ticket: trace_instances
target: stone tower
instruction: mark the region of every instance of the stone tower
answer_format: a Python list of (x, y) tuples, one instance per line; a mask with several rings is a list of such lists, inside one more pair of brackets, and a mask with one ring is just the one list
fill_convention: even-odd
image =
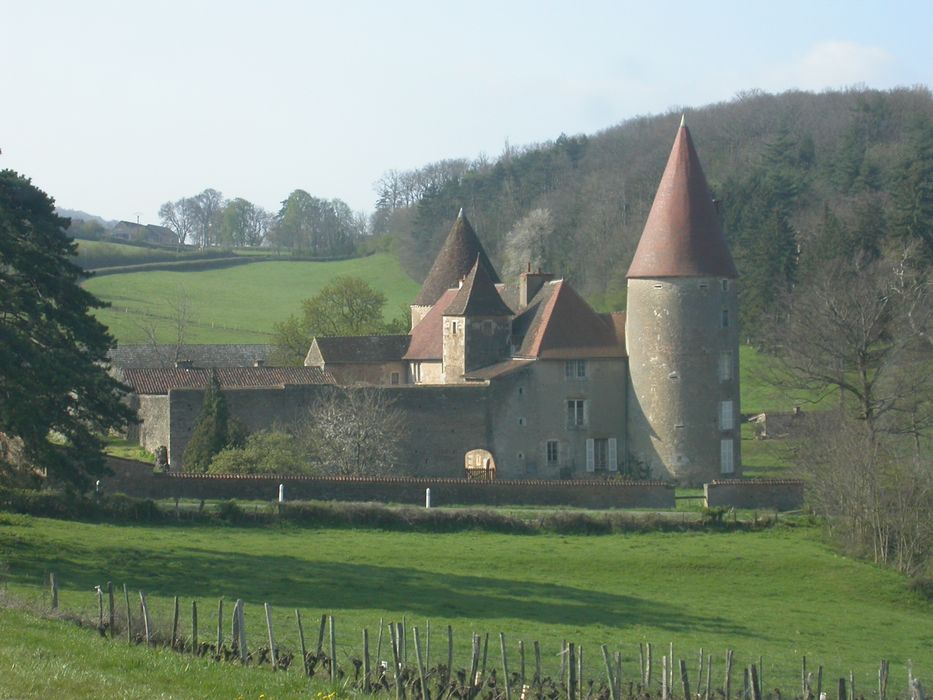
[(629, 355), (629, 389), (628, 456), (651, 465), (653, 475), (691, 485), (740, 473), (739, 397), (736, 269), (723, 234), (717, 213), (688, 129), (682, 121), (627, 277), (626, 343)]
[(443, 313), (443, 383), (463, 383), (465, 372), (496, 363), (508, 356), (512, 313), (511, 309), (504, 303), (479, 255), (477, 255), (473, 267), (463, 281), (457, 294)]
[(500, 283), (499, 278), (475, 232), (461, 208), (459, 213), (422, 286), (420, 292), (411, 306), (412, 329), (417, 325), (446, 290), (457, 287), (460, 282), (470, 271), (478, 257), (493, 283)]

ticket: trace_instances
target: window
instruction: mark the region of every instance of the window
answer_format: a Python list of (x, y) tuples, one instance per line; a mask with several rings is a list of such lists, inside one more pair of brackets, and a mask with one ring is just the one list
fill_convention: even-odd
[(720, 429), (724, 431), (734, 429), (733, 401), (729, 400), (725, 400), (720, 403)]
[(520, 417), (519, 416), (518, 421), (519, 426), (525, 426), (526, 424), (526, 420), (524, 417)]
[(596, 438), (586, 440), (586, 469), (589, 472), (600, 471), (615, 471), (617, 468), (617, 442), (616, 438)]
[(568, 428), (573, 428), (584, 427), (587, 423), (587, 412), (586, 401), (581, 399), (572, 399), (567, 401), (567, 422)]
[(722, 279), (721, 282), (721, 290), (725, 292), (729, 290), (729, 280), (727, 279)]
[(412, 376), (414, 383), (421, 383), (421, 363), (416, 362), (411, 365)]
[(700, 289), (707, 289), (708, 287), (708, 283), (706, 282), (699, 282), (699, 285), (698, 285)]
[(732, 379), (732, 352), (720, 352), (719, 373), (720, 381), (728, 381)]
[(729, 323), (729, 313), (728, 309), (723, 309), (721, 316), (721, 328), (728, 328), (730, 324)]
[(399, 383), (400, 377), (399, 372), (392, 372), (391, 374), (390, 381), (391, 385), (398, 385)]
[(546, 461), (549, 466), (553, 466), (559, 463), (559, 440), (548, 440), (546, 444)]
[(733, 451), (733, 443), (732, 439), (723, 439), (721, 442), (721, 474), (731, 474), (734, 472)]
[(452, 321), (451, 324), (451, 333), (455, 335), (458, 333), (458, 322), (456, 321)]
[(572, 380), (587, 379), (587, 362), (584, 360), (569, 360), (565, 362), (565, 379)]

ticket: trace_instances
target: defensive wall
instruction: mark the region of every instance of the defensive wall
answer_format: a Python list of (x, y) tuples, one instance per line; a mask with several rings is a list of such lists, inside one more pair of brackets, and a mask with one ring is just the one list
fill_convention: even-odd
[(732, 479), (728, 480), (716, 480), (703, 486), (707, 507), (716, 507), (720, 506), (750, 509), (771, 509), (781, 511), (796, 510), (804, 505), (804, 482), (800, 480), (780, 479)]
[[(324, 500), (396, 503), (424, 505), (425, 489), (431, 488), (433, 505), (516, 505), (571, 506), (587, 508), (634, 508), (671, 509), (675, 507), (674, 489), (670, 483), (657, 481), (583, 480), (501, 480), (483, 482), (454, 478), (367, 478), (231, 475), (155, 474), (149, 464), (115, 458), (107, 458), (113, 475), (102, 480), (102, 487), (110, 493), (119, 492), (136, 497), (158, 499), (166, 498), (272, 500), (277, 499), (279, 484), (284, 484), (286, 500)], [(786, 511), (802, 508), (804, 483), (800, 480), (756, 479), (717, 480), (705, 486), (706, 504), (711, 507), (720, 506), (753, 509)]]

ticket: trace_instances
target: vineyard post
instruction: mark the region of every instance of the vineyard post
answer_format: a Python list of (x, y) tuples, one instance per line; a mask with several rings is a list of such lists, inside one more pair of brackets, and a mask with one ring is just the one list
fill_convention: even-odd
[(112, 581), (107, 581), (108, 599), (109, 625), (111, 639), (113, 639), (115, 635), (115, 607), (114, 590)]
[(430, 619), (426, 619), (425, 646), (425, 652), (424, 656), (425, 666), (430, 669), (430, 659), (431, 637), (431, 630)]
[(668, 686), (669, 690), (673, 695), (673, 690), (674, 682), (673, 684), (674, 674), (674, 649), (673, 642), (669, 642), (668, 669)]
[(575, 646), (573, 642), (568, 642), (566, 649), (566, 654), (568, 667), (567, 680), (567, 694), (568, 700), (576, 700), (576, 670)]
[(610, 693), (610, 700), (619, 700), (616, 688), (616, 680), (614, 675), (611, 661), (607, 646), (604, 643), (601, 647), (602, 653), (606, 669), (607, 681)]
[(620, 651), (615, 653), (614, 659), (615, 663), (616, 697), (621, 698), (622, 678), (622, 653)]
[(422, 656), (420, 639), (418, 627), (414, 625), (413, 630), (413, 640), (415, 647), (415, 654), (418, 670), (421, 693), (422, 700), (430, 700), (430, 692), (426, 683), (425, 672), (425, 664)]
[(326, 614), (321, 616), (317, 646), (316, 651), (316, 657), (319, 658), (322, 652), (325, 635), (326, 628), (327, 618)]
[(500, 632), (499, 635), (501, 652), (503, 675), (503, 682), (505, 690), (505, 696), (506, 700), (511, 700), (511, 689), (509, 679), (509, 675), (507, 659), (507, 651), (504, 633)]
[(536, 639), (534, 642), (535, 662), (535, 670), (534, 683), (540, 686), (542, 673), (541, 670), (541, 659), (540, 644)]
[(817, 683), (817, 687), (816, 698), (820, 698), (822, 694), (823, 667), (820, 665), (818, 666)]
[(401, 661), (399, 652), (397, 634), (397, 628), (393, 622), (389, 622), (389, 626), (393, 659), (393, 667), (395, 684), (396, 700), (401, 700), (403, 692), (402, 681)]
[(132, 644), (132, 629), (131, 610), (129, 600), (127, 585), (124, 582), (123, 587), (123, 591), (126, 609), (127, 627), (127, 638), (128, 644)]
[(703, 679), (704, 665), (705, 658), (704, 657), (704, 649), (700, 647), (698, 655), (698, 663), (697, 686), (697, 692), (700, 693)]
[(481, 673), (483, 678), (487, 677), (486, 676), (486, 672), (488, 651), (488, 647), (489, 633), (487, 632), (484, 636), (483, 648), (482, 650)]
[(854, 671), (850, 669), (849, 676), (849, 691), (850, 695), (853, 699), (857, 697), (856, 692), (855, 682)]
[(272, 664), (272, 668), (274, 672), (277, 671), (277, 657), (275, 648), (270, 605), (266, 602), (264, 602), (264, 607), (267, 627), (270, 659)]
[(526, 676), (525, 669), (525, 649), (523, 640), (519, 640), (518, 644), (520, 663), (520, 671), (519, 675), (520, 687), (524, 692), (525, 680)]
[(713, 662), (713, 656), (708, 654), (707, 658), (706, 673), (706, 684), (705, 689), (704, 700), (710, 700), (711, 696), (711, 678)]
[(468, 680), (471, 690), (467, 697), (472, 698), (475, 690), (479, 683), (478, 673), (478, 668), (480, 648), (480, 640), (479, 635), (474, 633), (472, 639), (472, 647), (470, 673)]
[(578, 696), (580, 700), (584, 700), (583, 687), (584, 689), (584, 656), (582, 643), (577, 648), (577, 655), (578, 669), (577, 673), (578, 691)]
[(220, 656), (224, 640), (223, 631), (223, 599), (222, 596), (219, 600), (218, 607), (216, 649), (216, 653)]
[(730, 648), (726, 654), (725, 681), (724, 679), (725, 686), (724, 688), (726, 700), (731, 700), (731, 684), (733, 660), (733, 652)]
[(103, 596), (103, 589), (99, 585), (95, 587), (98, 605), (98, 630), (102, 631), (104, 627)]
[(146, 598), (143, 591), (139, 591), (141, 609), (144, 625), (144, 635), (145, 643), (147, 647), (150, 645), (151, 635), (150, 618)]
[(743, 673), (743, 700), (751, 700), (750, 681), (750, 668), (746, 666)]
[(668, 681), (668, 658), (666, 655), (662, 657), (662, 673), (661, 696), (662, 700), (670, 700)]
[[(364, 692), (368, 694), (371, 693), (371, 685), (370, 681), (371, 675), (371, 668), (369, 644), (369, 639), (368, 628), (363, 628), (363, 672)], [(302, 638), (302, 647), (304, 646)]]
[(307, 676), (309, 676), (309, 668), (308, 664), (306, 643), (301, 616), (300, 610), (296, 608), (295, 610), (302, 660), (302, 665), (303, 673)]
[(240, 652), (241, 662), (245, 665), (248, 661), (248, 654), (246, 634), (245, 623), (245, 616), (244, 603), (242, 599), (237, 599), (235, 606), (235, 611), (237, 622), (239, 654)]
[(53, 572), (49, 575), (51, 595), (51, 610), (57, 610), (59, 605), (59, 595), (58, 582), (55, 573)]
[(179, 617), (179, 599), (177, 595), (174, 598), (174, 603), (173, 618), (170, 648), (174, 649), (176, 645)]
[(335, 623), (334, 618), (331, 614), (328, 618), (329, 628), (329, 641), (331, 661), (331, 682), (336, 684), (337, 678), (336, 645)]
[(559, 683), (564, 684), (566, 677), (566, 667), (568, 655), (568, 644), (566, 640), (562, 640), (561, 647), (560, 658), (561, 662), (559, 676)]
[(650, 688), (652, 677), (652, 647), (650, 642), (646, 642), (646, 661), (644, 683), (646, 689)]
[(198, 618), (197, 601), (192, 599), (192, 636), (191, 649), (193, 654), (197, 656), (198, 648)]
[(445, 685), (449, 684), (452, 675), (453, 657), (453, 637), (452, 626), (448, 624), (447, 627), (447, 668), (446, 672)]
[(376, 657), (376, 661), (377, 665), (381, 663), (381, 651), (383, 639), (384, 620), (380, 617), (379, 624), (379, 630), (377, 642)]
[(759, 694), (761, 695), (764, 684), (763, 679), (763, 658), (760, 654), (758, 658), (757, 675), (757, 682)]
[(645, 686), (647, 685), (645, 680), (646, 676), (645, 665), (645, 655), (643, 646), (641, 642), (639, 642), (639, 675), (640, 683)]
[(802, 656), (801, 679), (801, 697), (806, 700), (808, 687), (807, 680), (807, 660), (805, 655)]
[(751, 679), (751, 688), (753, 700), (762, 700), (762, 696), (759, 672), (755, 664), (752, 664), (750, 669)]
[(888, 660), (882, 659), (880, 663), (878, 675), (879, 689), (879, 700), (886, 700), (888, 669)]
[(679, 665), (683, 697), (684, 700), (691, 700), (691, 695), (690, 693), (688, 675), (686, 661), (683, 659), (679, 659)]

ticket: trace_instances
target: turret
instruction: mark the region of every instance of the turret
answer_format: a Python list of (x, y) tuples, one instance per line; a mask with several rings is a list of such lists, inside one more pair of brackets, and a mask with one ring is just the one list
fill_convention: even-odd
[(629, 458), (652, 466), (652, 475), (691, 484), (740, 473), (738, 350), (736, 271), (688, 127), (682, 122), (628, 274), (626, 340), (629, 356)]
[(469, 221), (461, 208), (457, 217), (423, 284), (421, 290), (411, 306), (412, 328), (420, 322), (430, 309), (447, 290), (456, 287), (470, 271), (478, 257), (493, 283), (497, 283), (501, 281)]
[(512, 310), (504, 303), (479, 255), (477, 255), (473, 267), (463, 281), (456, 296), (444, 311), (443, 320), (443, 383), (463, 382), (465, 373), (497, 362), (508, 356)]

